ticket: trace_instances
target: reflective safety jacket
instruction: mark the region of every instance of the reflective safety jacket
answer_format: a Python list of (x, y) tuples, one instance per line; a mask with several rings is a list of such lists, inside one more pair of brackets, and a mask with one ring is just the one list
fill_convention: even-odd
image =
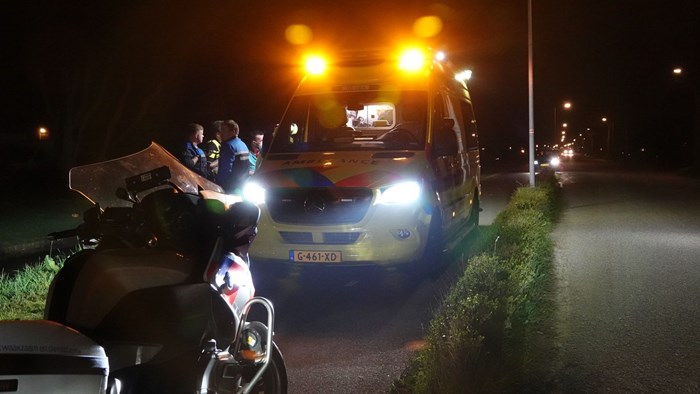
[(200, 144), (200, 146), (205, 152), (207, 158), (209, 162), (219, 159), (220, 153), (221, 143), (217, 139), (213, 139)]

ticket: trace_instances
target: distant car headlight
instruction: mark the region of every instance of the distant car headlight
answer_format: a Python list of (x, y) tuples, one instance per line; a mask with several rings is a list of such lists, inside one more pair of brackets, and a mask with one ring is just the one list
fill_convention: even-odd
[(248, 201), (256, 205), (261, 204), (265, 202), (265, 189), (259, 184), (255, 182), (249, 182), (244, 185), (242, 194), (245, 201)]
[(560, 159), (557, 157), (555, 157), (550, 160), (550, 166), (554, 167), (558, 167), (560, 163)]
[(405, 204), (417, 201), (421, 195), (421, 185), (415, 181), (408, 181), (394, 185), (382, 190), (378, 202), (381, 204)]

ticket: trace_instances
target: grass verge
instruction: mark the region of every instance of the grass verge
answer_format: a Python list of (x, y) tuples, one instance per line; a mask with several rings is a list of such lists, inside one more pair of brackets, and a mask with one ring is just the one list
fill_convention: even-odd
[(29, 264), (12, 276), (0, 271), (0, 320), (33, 319), (42, 319), (48, 291), (51, 281), (63, 264), (64, 258), (47, 256), (37, 264)]
[(438, 393), (542, 391), (549, 380), (549, 361), (553, 356), (551, 342), (553, 306), (552, 294), (553, 276), (553, 246), (550, 236), (553, 225), (558, 215), (558, 185), (554, 175), (538, 179), (537, 188), (524, 187), (517, 190), (506, 207), (487, 230), (483, 249), (468, 261), (464, 274), (446, 296), (428, 328), (426, 338), (427, 346), (418, 353), (402, 376), (390, 388), (391, 393)]

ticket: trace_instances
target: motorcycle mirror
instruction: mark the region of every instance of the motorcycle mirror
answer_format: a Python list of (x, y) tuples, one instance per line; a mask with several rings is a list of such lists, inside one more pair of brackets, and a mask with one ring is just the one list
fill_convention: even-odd
[(230, 237), (236, 238), (240, 237), (244, 237), (247, 235), (242, 233), (245, 230), (252, 230), (256, 229), (260, 216), (260, 209), (254, 204), (246, 202), (241, 202), (234, 204), (224, 213), (223, 217), (222, 230)]
[(121, 187), (117, 188), (116, 193), (115, 193), (117, 197), (123, 200), (131, 202), (134, 202), (129, 193), (125, 188)]

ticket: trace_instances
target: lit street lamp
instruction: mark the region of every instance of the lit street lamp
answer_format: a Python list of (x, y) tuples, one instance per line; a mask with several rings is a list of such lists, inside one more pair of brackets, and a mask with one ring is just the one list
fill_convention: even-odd
[(528, 119), (529, 117), (528, 126), (529, 164), (529, 183), (530, 187), (535, 187), (534, 148), (535, 150), (534, 135), (535, 131), (534, 126), (534, 111), (533, 88), (534, 83), (533, 58), (533, 34), (532, 11), (532, 0), (528, 0), (528, 10), (527, 14), (528, 26)]
[[(554, 131), (556, 132), (558, 128), (557, 117), (557, 106), (555, 106), (554, 109)], [(567, 101), (562, 104), (562, 108), (566, 110), (570, 110), (572, 107), (572, 103), (568, 101)]]
[(45, 140), (49, 138), (49, 130), (44, 127), (39, 127), (37, 131), (37, 135), (39, 140)]
[(676, 93), (679, 97), (682, 93), (683, 97), (676, 99), (685, 113), (679, 112), (677, 118), (678, 127), (686, 129), (682, 139), (689, 139), (693, 141), (690, 154), (694, 165), (700, 169), (700, 88), (698, 88), (698, 75), (696, 70), (692, 68), (689, 69), (681, 66), (678, 66), (672, 69), (673, 77), (680, 85), (680, 91)]
[(601, 120), (604, 124), (605, 122), (607, 126), (606, 151), (607, 158), (608, 157), (610, 157), (611, 142), (612, 134), (614, 131), (614, 122), (610, 121), (609, 121), (607, 117), (602, 117)]

